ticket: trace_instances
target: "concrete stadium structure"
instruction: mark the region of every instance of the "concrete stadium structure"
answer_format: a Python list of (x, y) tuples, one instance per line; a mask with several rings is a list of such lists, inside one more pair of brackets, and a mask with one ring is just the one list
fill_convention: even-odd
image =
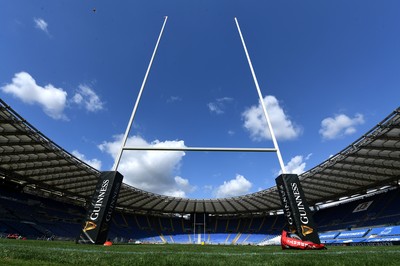
[[(100, 172), (72, 155), (47, 137), (23, 118), (2, 100), (0, 100), (0, 178), (19, 185), (25, 193), (46, 197), (56, 198), (62, 201), (82, 206), (86, 205), (90, 199), (97, 183)], [(341, 199), (355, 197), (366, 194), (367, 192), (389, 187), (399, 187), (400, 178), (400, 108), (397, 108), (373, 128), (347, 147), (334, 156), (299, 176), (308, 202), (316, 208), (320, 205)], [(118, 199), (116, 210), (125, 213), (170, 214), (252, 215), (268, 214), (272, 215), (278, 213), (282, 209), (277, 189), (273, 187), (256, 193), (230, 198), (208, 199), (195, 199), (179, 198), (156, 194), (123, 184)]]

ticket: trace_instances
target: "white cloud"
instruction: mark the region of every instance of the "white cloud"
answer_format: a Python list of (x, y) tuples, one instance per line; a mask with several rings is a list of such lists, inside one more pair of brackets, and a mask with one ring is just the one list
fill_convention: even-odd
[[(296, 156), (291, 159), (285, 167), (286, 172), (290, 174), (295, 174), (299, 175), (303, 173), (305, 170), (306, 164), (305, 160), (306, 161), (310, 158), (312, 154), (310, 154), (304, 158), (302, 157), (304, 156), (298, 155)], [(279, 174), (282, 174), (282, 171), (279, 171)]]
[[(273, 96), (266, 96), (264, 99), (264, 103), (266, 107), (275, 135), (277, 139), (284, 140), (293, 139), (300, 135), (302, 131), (300, 127), (296, 126), (289, 118), (279, 104), (278, 100)], [(256, 141), (260, 141), (266, 139), (271, 139), (271, 135), (269, 131), (264, 113), (261, 105), (259, 102), (258, 106), (253, 106), (249, 108), (242, 113), (242, 116), (244, 120), (244, 127), (250, 132), (250, 136), (252, 140)]]
[(67, 92), (61, 88), (57, 88), (50, 84), (43, 87), (39, 86), (34, 79), (29, 73), (25, 72), (19, 72), (21, 73), (16, 73), (11, 83), (0, 88), (4, 93), (8, 93), (21, 100), (25, 103), (32, 104), (39, 104), (47, 115), (55, 119), (68, 119), (63, 113), (66, 106), (67, 98)]
[(210, 111), (210, 112), (214, 113), (213, 112), (217, 114), (222, 114), (223, 112), (221, 108), (214, 102), (211, 102), (207, 104), (208, 107)]
[[(125, 151), (119, 165), (118, 169), (124, 177), (124, 182), (130, 185), (143, 190), (165, 195), (180, 197), (186, 197), (186, 194), (195, 190), (194, 186), (190, 185), (189, 180), (183, 178), (174, 174), (179, 171), (182, 159), (186, 154), (182, 151)], [(184, 141), (165, 141), (163, 142), (156, 140), (150, 143), (138, 136), (133, 136), (128, 138), (126, 146), (135, 146), (176, 147), (185, 147)], [(114, 136), (114, 140), (110, 142), (103, 142), (99, 147), (102, 151), (106, 152), (115, 158), (119, 151), (122, 140), (122, 135)]]
[(96, 159), (87, 159), (85, 155), (80, 153), (79, 151), (75, 150), (73, 152), (72, 150), (72, 155), (73, 155), (84, 162), (96, 169), (99, 170), (101, 170), (101, 166), (102, 164), (100, 160)]
[(77, 92), (75, 94), (72, 99), (72, 102), (79, 105), (84, 106), (84, 107), (87, 111), (94, 112), (98, 111), (103, 109), (104, 104), (101, 100), (100, 98), (89, 86), (85, 85), (79, 85)]
[(186, 193), (189, 192), (191, 192), (195, 190), (195, 187), (191, 185), (190, 184), (188, 179), (185, 179), (179, 176), (175, 176), (174, 179), (176, 183), (176, 187), (171, 188), (161, 193), (163, 194), (175, 197), (179, 197), (183, 198), (186, 197)]
[(167, 103), (173, 103), (179, 101), (183, 101), (181, 100), (183, 99), (178, 96), (171, 96), (167, 99)]
[(228, 181), (224, 181), (224, 183), (217, 188), (216, 195), (217, 198), (231, 197), (245, 194), (249, 192), (252, 186), (252, 183), (245, 178), (244, 176), (237, 174), (235, 178)]
[(43, 31), (48, 34), (49, 34), (48, 29), (48, 23), (46, 21), (41, 18), (34, 18), (35, 26), (37, 28)]
[(213, 186), (211, 185), (204, 185), (203, 188), (203, 192), (206, 191), (207, 192), (211, 192), (213, 190)]
[(343, 114), (338, 114), (333, 117), (329, 117), (322, 120), (321, 124), (321, 128), (319, 131), (323, 138), (329, 140), (338, 138), (346, 135), (350, 135), (356, 132), (356, 126), (364, 123), (364, 118), (362, 114), (356, 114), (353, 119)]
[(226, 108), (226, 104), (232, 102), (233, 100), (233, 98), (227, 97), (222, 97), (224, 98), (220, 98), (216, 99), (216, 101), (208, 103), (207, 105), (211, 113), (222, 114), (224, 113)]

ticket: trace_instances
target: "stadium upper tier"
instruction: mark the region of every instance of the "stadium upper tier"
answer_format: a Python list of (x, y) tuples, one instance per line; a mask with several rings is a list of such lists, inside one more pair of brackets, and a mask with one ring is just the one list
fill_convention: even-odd
[[(0, 177), (18, 184), (27, 192), (47, 196), (57, 197), (76, 204), (86, 204), (90, 199), (95, 189), (100, 172), (72, 155), (49, 139), (25, 120), (4, 102), (0, 98)], [(370, 190), (399, 184), (400, 174), (400, 109), (399, 107), (380, 123), (339, 153), (310, 170), (299, 176), (308, 202), (312, 205), (364, 193)], [(251, 194), (231, 198), (209, 199), (190, 199), (173, 197), (151, 193), (123, 184), (119, 196), (117, 209), (127, 212), (172, 213), (182, 214), (193, 213), (225, 214), (229, 215), (274, 212), (281, 209), (280, 199), (276, 187), (271, 188)]]

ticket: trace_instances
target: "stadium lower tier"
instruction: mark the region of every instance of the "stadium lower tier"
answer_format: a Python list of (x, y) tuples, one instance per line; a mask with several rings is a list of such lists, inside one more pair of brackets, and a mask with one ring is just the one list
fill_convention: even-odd
[[(283, 215), (247, 216), (213, 216), (206, 214), (193, 214), (162, 216), (135, 214), (115, 212), (110, 229), (109, 238), (116, 242), (149, 243), (201, 243), (226, 245), (231, 244), (243, 245), (265, 243), (272, 243), (285, 227)], [(392, 189), (375, 195), (369, 196), (316, 211), (314, 217), (319, 229), (322, 243), (336, 244), (379, 241), (377, 239), (395, 239), (399, 238), (400, 211), (397, 207), (400, 203), (400, 189)], [(79, 234), (83, 224), (86, 211), (83, 207), (36, 196), (0, 187), (0, 237), (21, 236), (31, 239), (49, 239), (74, 240)], [(384, 234), (389, 231), (394, 233)]]
[(352, 230), (342, 231), (334, 231), (322, 233), (320, 235), (321, 242), (327, 244), (343, 245), (344, 244), (370, 244), (386, 242), (400, 242), (400, 226), (388, 226), (384, 227), (365, 228)]

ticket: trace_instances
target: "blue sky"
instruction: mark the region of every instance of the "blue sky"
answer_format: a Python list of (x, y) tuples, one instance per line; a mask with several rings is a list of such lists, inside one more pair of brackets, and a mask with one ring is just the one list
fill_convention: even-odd
[[(400, 1), (117, 1), (0, 1), (0, 97), (38, 129), (60, 146), (100, 170), (110, 170), (125, 130), (165, 16), (168, 21), (143, 94), (128, 141), (128, 145), (153, 145), (177, 147), (273, 147), (260, 111), (257, 94), (234, 20), (238, 18), (278, 140), (284, 162), (289, 172), (300, 173), (313, 167), (340, 151), (379, 122), (399, 105), (400, 93)], [(119, 169), (126, 183), (151, 192), (191, 198), (227, 197), (251, 193), (273, 186), (280, 169), (276, 155), (272, 153), (178, 152), (133, 152), (125, 151)]]

